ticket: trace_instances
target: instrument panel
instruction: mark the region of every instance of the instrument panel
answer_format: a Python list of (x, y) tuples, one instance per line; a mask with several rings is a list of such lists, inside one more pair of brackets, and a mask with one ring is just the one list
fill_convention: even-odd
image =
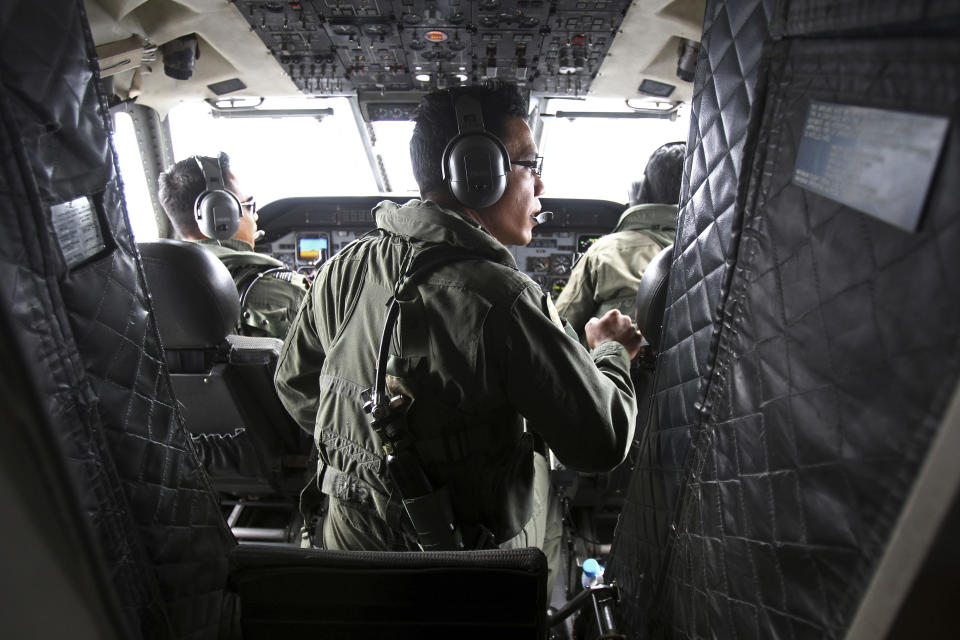
[[(372, 196), (341, 198), (288, 198), (271, 203), (261, 208), (259, 225), (265, 236), (257, 243), (256, 250), (282, 260), (290, 269), (309, 274), (338, 250), (375, 228), (372, 208), (387, 198), (403, 204), (407, 197)], [(543, 209), (555, 212), (552, 221), (534, 228), (533, 239), (529, 245), (509, 247), (519, 268), (540, 285), (541, 289), (556, 298), (565, 286), (576, 259), (598, 238), (612, 231), (626, 205), (603, 200), (585, 200), (541, 198)]]

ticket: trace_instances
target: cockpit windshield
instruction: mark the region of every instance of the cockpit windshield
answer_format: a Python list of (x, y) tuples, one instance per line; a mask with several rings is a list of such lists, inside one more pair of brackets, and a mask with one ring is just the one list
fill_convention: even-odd
[[(187, 102), (173, 108), (168, 115), (175, 158), (180, 159), (195, 154), (212, 155), (223, 149), (231, 156), (231, 166), (246, 188), (262, 205), (282, 197), (367, 195), (379, 192), (414, 197), (417, 193), (407, 148), (414, 124), (410, 121), (363, 121), (350, 97), (328, 98), (270, 99), (253, 109), (241, 107), (219, 110), (205, 102)], [(587, 99), (547, 99), (535, 104), (543, 123), (538, 143), (544, 160), (544, 180), (550, 197), (591, 198), (625, 202), (629, 183), (640, 178), (645, 161), (653, 150), (667, 141), (686, 140), (688, 121), (686, 108), (661, 117), (639, 117), (620, 100), (591, 98)], [(603, 167), (585, 179), (586, 167)]]
[(669, 117), (636, 117), (640, 112), (629, 110), (622, 99), (589, 98), (584, 100), (562, 99), (545, 99), (546, 107), (542, 112), (543, 131), (539, 147), (544, 158), (543, 175), (549, 197), (602, 199), (626, 203), (629, 185), (642, 177), (644, 167), (653, 150), (667, 142), (686, 141), (689, 123), (688, 109), (681, 107)]
[(386, 182), (385, 186), (387, 191), (399, 194), (408, 194), (412, 197), (418, 197), (419, 189), (414, 179), (409, 152), (409, 143), (414, 127), (414, 121), (378, 121), (371, 123), (373, 149), (378, 162), (381, 162)]
[(376, 193), (378, 189), (366, 153), (361, 131), (348, 98), (338, 97), (321, 99), (293, 99), (264, 101), (256, 111), (241, 108), (215, 111), (211, 105), (203, 101), (183, 103), (171, 109), (168, 116), (174, 155), (179, 160), (195, 154), (212, 155), (224, 150), (230, 157), (231, 167), (247, 192), (255, 196), (260, 206), (283, 197), (335, 195), (360, 195)]

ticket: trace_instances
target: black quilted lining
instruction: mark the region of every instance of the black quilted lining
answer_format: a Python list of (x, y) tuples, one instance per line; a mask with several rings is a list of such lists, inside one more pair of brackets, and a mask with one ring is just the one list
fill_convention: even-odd
[(944, 27), (944, 20), (960, 18), (960, 7), (954, 0), (820, 0), (790, 0), (782, 2), (785, 9), (773, 24), (771, 30), (775, 36), (803, 36), (815, 34), (834, 33), (841, 31), (870, 31), (871, 35), (876, 35), (875, 28), (885, 28), (901, 30), (936, 29)]
[(696, 433), (676, 536), (653, 618), (653, 628), (672, 637), (842, 637), (853, 615), (960, 374), (960, 218), (957, 204), (960, 200), (960, 136), (953, 127), (919, 232), (913, 235), (794, 186), (790, 181), (807, 106), (812, 99), (954, 117), (960, 100), (960, 43), (928, 38), (850, 42), (800, 40), (777, 44), (769, 53), (769, 84), (743, 204), (743, 233), (723, 315), (722, 330), (704, 408), (707, 417)]
[(654, 398), (647, 430), (639, 445), (639, 461), (632, 478), (614, 542), (610, 570), (625, 593), (618, 611), (624, 627), (639, 635), (648, 624), (648, 611), (662, 573), (670, 529), (675, 517), (697, 407), (717, 340), (717, 310), (723, 297), (737, 243), (738, 216), (735, 205), (750, 109), (754, 102), (761, 53), (776, 2), (759, 0), (733, 3), (711, 0), (707, 5), (691, 113), (691, 127), (682, 190), (681, 213), (668, 292)]
[[(82, 3), (75, 0), (5, 2), (0, 10), (0, 58), (2, 62), (3, 182), (0, 197), (7, 223), (0, 237), (0, 294), (17, 327), (17, 340), (33, 358), (29, 378), (46, 395), (66, 466), (75, 481), (95, 535), (129, 619), (147, 637), (171, 635), (190, 639), (216, 636), (227, 569), (227, 551), (233, 543), (175, 409), (139, 261), (132, 241), (109, 135), (109, 115), (104, 109)], [(110, 251), (67, 273), (50, 222), (49, 206), (81, 196), (91, 195), (103, 214)]]

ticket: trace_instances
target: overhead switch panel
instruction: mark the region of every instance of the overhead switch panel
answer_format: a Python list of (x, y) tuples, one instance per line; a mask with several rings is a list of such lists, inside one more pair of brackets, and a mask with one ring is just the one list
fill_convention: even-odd
[(476, 2), (457, 0), (398, 0), (390, 2), (373, 0), (326, 0), (318, 2), (263, 2), (240, 0), (235, 4), (300, 90), (311, 95), (335, 95), (366, 91), (388, 92), (419, 91), (476, 83), (490, 77), (517, 81), (529, 91), (550, 95), (585, 95), (631, 3), (627, 1), (525, 0), (487, 0)]

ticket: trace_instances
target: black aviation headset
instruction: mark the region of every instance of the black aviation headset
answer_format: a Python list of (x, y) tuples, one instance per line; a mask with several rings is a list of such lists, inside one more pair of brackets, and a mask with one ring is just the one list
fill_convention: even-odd
[(215, 159), (202, 156), (193, 156), (200, 168), (205, 181), (205, 188), (196, 198), (194, 206), (194, 215), (200, 230), (205, 236), (218, 240), (225, 240), (234, 236), (237, 232), (242, 214), (242, 208), (238, 198), (226, 188), (222, 165), (219, 158)]
[(508, 152), (500, 139), (485, 129), (480, 104), (475, 98), (465, 94), (453, 98), (459, 133), (445, 147), (442, 160), (442, 176), (454, 198), (465, 207), (476, 209), (492, 206), (502, 197), (507, 185), (507, 175), (511, 170), (511, 163)]

